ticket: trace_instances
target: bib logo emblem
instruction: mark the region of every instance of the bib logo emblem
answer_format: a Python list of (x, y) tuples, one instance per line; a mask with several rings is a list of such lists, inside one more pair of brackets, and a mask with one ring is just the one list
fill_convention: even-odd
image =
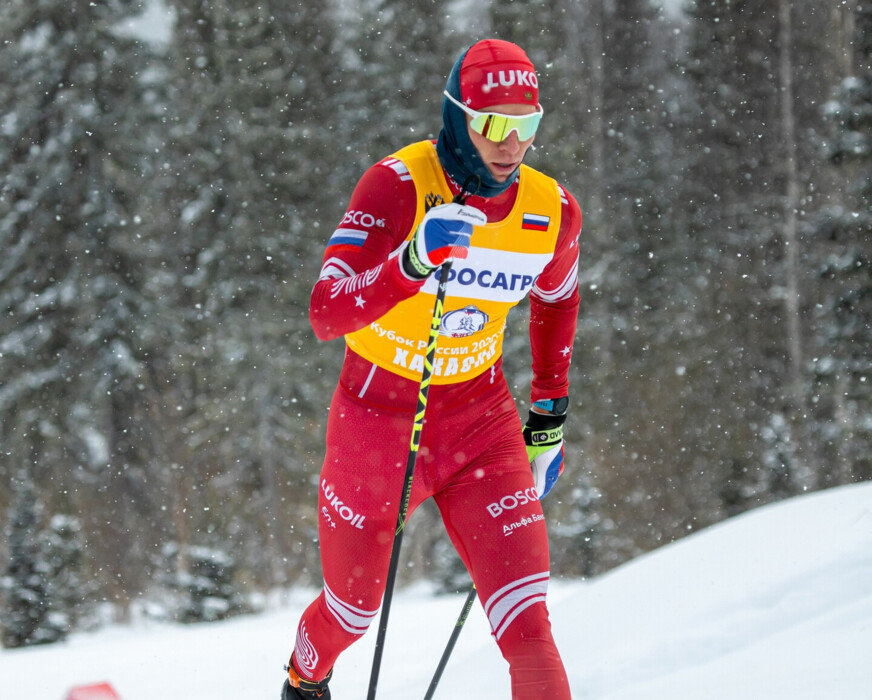
[(458, 338), (472, 335), (482, 330), (489, 319), (489, 315), (472, 305), (461, 309), (449, 312), (443, 315), (440, 326), (440, 335)]
[(437, 206), (444, 204), (444, 198), (439, 194), (430, 192), (426, 195), (425, 200), (425, 213), (429, 211), (432, 207)]

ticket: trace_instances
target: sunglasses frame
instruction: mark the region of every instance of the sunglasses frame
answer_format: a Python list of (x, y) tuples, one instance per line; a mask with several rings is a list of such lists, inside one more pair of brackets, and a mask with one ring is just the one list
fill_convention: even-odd
[[(474, 119), (470, 126), (475, 132), (494, 143), (500, 143), (511, 135), (513, 131), (518, 135), (519, 140), (526, 141), (534, 136), (538, 128), (539, 123), (544, 114), (544, 110), (541, 105), (537, 105), (537, 111), (528, 114), (520, 115), (510, 115), (497, 112), (481, 112), (470, 108), (455, 98), (446, 90), (442, 93), (452, 103)], [(485, 134), (474, 126), (475, 119), (482, 117), (486, 119), (492, 117), (497, 117), (508, 120), (511, 122), (517, 121), (524, 122), (535, 118), (535, 123), (533, 131), (526, 139), (522, 137), (521, 132), (517, 126), (512, 126), (504, 135), (502, 139), (496, 140)]]

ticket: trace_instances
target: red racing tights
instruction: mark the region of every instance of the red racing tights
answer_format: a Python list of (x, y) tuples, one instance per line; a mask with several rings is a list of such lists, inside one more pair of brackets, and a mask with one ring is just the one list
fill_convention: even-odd
[[(565, 670), (553, 640), (545, 600), (550, 568), (546, 527), (540, 504), (535, 496), (518, 413), (498, 364), (480, 377), (460, 385), (431, 385), (408, 513), (430, 496), (435, 499), (449, 536), (474, 581), (500, 651), (509, 664), (513, 700), (570, 700), (570, 692)], [(361, 637), (379, 612), (394, 535), (419, 385), (371, 364), (349, 351), (331, 404), (327, 428), (326, 453), (319, 488), (319, 531), (324, 590), (306, 609), (299, 623), (293, 661), (301, 675), (317, 681), (325, 677), (341, 652)]]

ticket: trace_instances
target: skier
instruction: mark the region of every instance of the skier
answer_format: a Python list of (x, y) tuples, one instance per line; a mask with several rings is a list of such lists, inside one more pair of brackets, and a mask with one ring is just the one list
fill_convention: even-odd
[[(284, 700), (330, 698), (328, 685), (337, 656), (361, 637), (379, 613), (400, 504), (405, 468), (441, 263), (452, 260), (408, 513), (430, 496), (435, 500), (449, 535), (475, 583), (495, 639), (509, 667), (514, 700), (570, 700), (566, 673), (552, 636), (546, 604), (549, 562), (546, 526), (539, 501), (551, 489), (563, 467), (563, 430), (568, 404), (568, 374), (578, 311), (577, 271), (581, 213), (575, 198), (555, 181), (522, 163), (543, 115), (534, 65), (519, 45), (487, 38), (464, 50), (449, 74), (442, 104), (443, 125), (437, 140), (413, 143), (367, 169), (354, 190), (344, 217), (326, 245), (321, 273), (311, 295), (310, 320), (319, 340), (346, 338), (346, 355), (329, 411), (325, 458), (319, 481), (319, 535), (324, 587), (301, 617), (281, 694)], [(531, 409), (524, 427), (500, 366), (507, 311), (529, 294), (532, 368)]]

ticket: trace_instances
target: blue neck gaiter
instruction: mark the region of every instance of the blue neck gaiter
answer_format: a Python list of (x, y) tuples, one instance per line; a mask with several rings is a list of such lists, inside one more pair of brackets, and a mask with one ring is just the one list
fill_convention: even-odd
[[(517, 176), (517, 171), (503, 182), (497, 181), (491, 174), (469, 137), (465, 112), (443, 96), (442, 111), (443, 127), (439, 134), (436, 146), (438, 156), (441, 164), (451, 178), (460, 185), (480, 179), (480, 186), (474, 194), (487, 198), (497, 196), (509, 188)], [(464, 52), (454, 65), (448, 77), (446, 89), (452, 96), (461, 102), (460, 79), (460, 69), (467, 52)]]

